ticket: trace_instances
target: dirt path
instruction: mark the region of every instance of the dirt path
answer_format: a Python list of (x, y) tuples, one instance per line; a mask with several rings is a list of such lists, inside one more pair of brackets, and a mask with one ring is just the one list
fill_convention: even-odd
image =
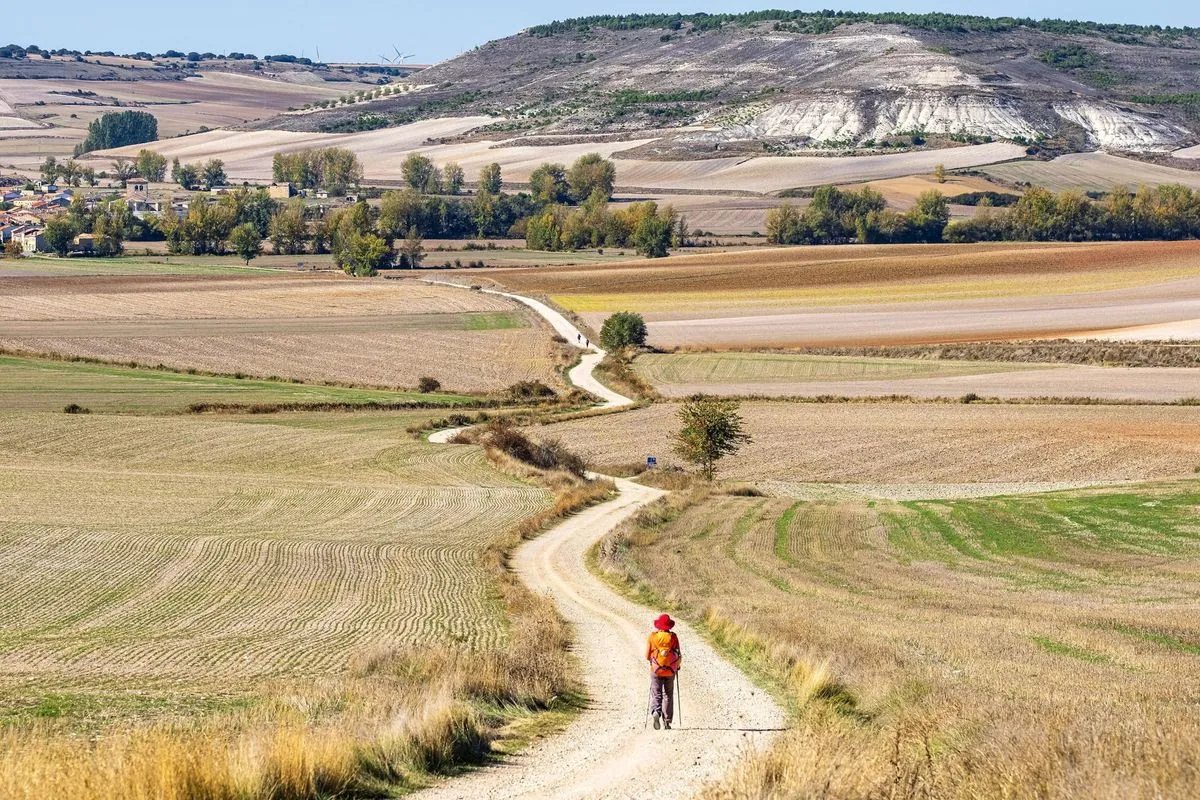
[[(593, 798), (692, 797), (704, 784), (725, 774), (750, 748), (763, 746), (784, 725), (784, 715), (777, 705), (682, 622), (677, 626), (685, 656), (680, 678), (681, 708), (675, 731), (656, 731), (645, 728), (649, 673), (642, 656), (655, 612), (621, 597), (591, 573), (585, 559), (591, 546), (643, 506), (663, 495), (663, 491), (618, 479), (619, 497), (573, 516), (545, 534), (523, 545), (514, 556), (515, 571), (533, 591), (550, 595), (565, 618), (574, 626), (589, 706), (562, 734), (554, 736), (507, 760), (422, 793), (425, 798)], [(615, 408), (633, 402), (598, 383), (591, 372), (605, 353), (592, 345), (569, 375), (573, 382), (605, 400), (604, 407)], [(501, 293), (534, 309), (572, 344), (579, 333), (562, 315), (534, 299)], [(430, 441), (445, 441), (454, 431), (431, 435)]]

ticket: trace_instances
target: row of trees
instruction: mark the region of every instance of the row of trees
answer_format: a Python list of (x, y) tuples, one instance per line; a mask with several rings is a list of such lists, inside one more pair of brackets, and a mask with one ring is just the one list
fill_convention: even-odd
[(830, 244), (856, 241), (865, 243), (1019, 241), (1093, 241), (1200, 238), (1200, 191), (1176, 184), (1139, 188), (1135, 193), (1119, 186), (1097, 201), (1077, 191), (1057, 193), (1035, 186), (1006, 208), (994, 208), (988, 196), (980, 198), (975, 218), (949, 222), (949, 201), (936, 189), (920, 194), (913, 208), (904, 214), (888, 210), (883, 196), (869, 187), (845, 192), (829, 186), (817, 188), (810, 206), (800, 210), (787, 203), (768, 212), (766, 224), (769, 241), (780, 244)]
[(1103, 199), (1094, 201), (1076, 190), (1055, 194), (1043, 188), (1031, 188), (1016, 202), (1004, 210), (984, 206), (973, 219), (952, 222), (945, 229), (945, 240), (955, 242), (999, 241), (1084, 241), (1200, 238), (1200, 192), (1181, 185), (1163, 185), (1156, 187), (1142, 187), (1132, 193), (1123, 187), (1116, 187)]
[[(264, 189), (252, 190), (242, 188), (215, 199), (199, 195), (193, 196), (186, 214), (180, 214), (171, 208), (152, 218), (153, 227), (165, 238), (169, 253), (189, 255), (222, 254), (228, 251), (231, 238), (236, 230), (247, 225), (259, 243), (269, 235), (274, 217), (279, 212), (279, 205)], [(244, 230), (241, 238), (248, 236)]]
[(321, 189), (335, 195), (344, 194), (349, 187), (359, 185), (363, 177), (363, 170), (360, 161), (354, 152), (344, 148), (331, 147), (315, 149), (307, 149), (289, 153), (277, 153), (273, 160), (273, 179), (279, 183), (289, 183), (301, 189)]
[(93, 238), (93, 254), (101, 256), (117, 256), (123, 251), (123, 243), (134, 235), (139, 223), (132, 215), (125, 200), (117, 199), (101, 202), (90, 208), (81, 197), (76, 197), (67, 212), (47, 221), (44, 232), (45, 239), (51, 250), (61, 256), (67, 255), (74, 247), (75, 238), (82, 234), (91, 234)]
[(622, 209), (610, 211), (598, 191), (580, 207), (570, 208), (560, 205), (549, 205), (526, 222), (526, 243), (530, 249), (557, 251), (596, 247), (634, 247), (637, 252), (650, 258), (665, 257), (670, 247), (684, 245), (687, 232), (686, 220), (678, 216), (670, 205), (661, 208), (653, 201), (633, 203)]
[(215, 187), (227, 185), (227, 178), (223, 161), (219, 159), (211, 159), (202, 163), (181, 163), (178, 158), (172, 160), (171, 175), (172, 180), (185, 190), (193, 191), (202, 187), (210, 191)]
[(949, 203), (940, 192), (933, 190), (920, 194), (913, 208), (904, 214), (886, 209), (886, 201), (880, 193), (868, 187), (857, 190), (842, 191), (832, 186), (823, 186), (816, 190), (810, 204), (802, 210), (786, 203), (768, 212), (766, 222), (768, 241), (779, 244), (832, 244), (856, 241), (873, 243), (940, 242), (949, 219)]

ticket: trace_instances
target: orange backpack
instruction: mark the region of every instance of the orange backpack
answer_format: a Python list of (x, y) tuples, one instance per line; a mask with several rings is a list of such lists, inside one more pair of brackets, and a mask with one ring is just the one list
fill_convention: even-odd
[(651, 646), (651, 658), (655, 676), (668, 677), (675, 675), (680, 665), (680, 654), (678, 640), (674, 633), (660, 632), (652, 635)]

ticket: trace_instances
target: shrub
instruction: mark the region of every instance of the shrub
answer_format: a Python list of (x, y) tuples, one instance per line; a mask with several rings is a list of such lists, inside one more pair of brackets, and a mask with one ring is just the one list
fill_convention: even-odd
[(536, 381), (521, 381), (510, 386), (506, 391), (506, 396), (515, 401), (521, 401), (540, 400), (553, 398), (558, 395), (552, 388), (541, 382)]
[(498, 421), (489, 424), (482, 432), (481, 440), (487, 446), (498, 450), (523, 463), (545, 470), (564, 470), (581, 478), (585, 475), (587, 466), (582, 458), (569, 450), (557, 440), (553, 439), (535, 441), (505, 422)]
[(647, 331), (643, 316), (633, 312), (617, 312), (606, 319), (602, 326), (600, 333), (600, 341), (607, 349), (616, 350), (632, 346), (644, 346), (647, 336)]
[(419, 379), (418, 384), (418, 391), (421, 393), (429, 393), (438, 391), (441, 387), (440, 381), (435, 378), (428, 376), (424, 376)]
[(64, 407), (63, 412), (67, 414), (87, 414), (91, 413), (90, 409), (75, 403), (71, 403)]
[(960, 398), (960, 402), (964, 404), (969, 404), (977, 402), (981, 400), (982, 398), (974, 392), (971, 392), (964, 395)]

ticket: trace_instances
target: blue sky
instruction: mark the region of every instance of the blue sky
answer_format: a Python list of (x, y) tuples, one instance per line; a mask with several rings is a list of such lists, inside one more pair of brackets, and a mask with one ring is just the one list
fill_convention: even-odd
[[(220, 52), (291, 53), (313, 57), (318, 46), (323, 60), (378, 60), (380, 54), (394, 55), (393, 46), (414, 54), (413, 63), (429, 63), (449, 58), (487, 40), (508, 35), (524, 27), (558, 18), (591, 14), (660, 11), (736, 11), (769, 8), (833, 8), (873, 11), (896, 10), (1062, 18), (1200, 27), (1200, 4), (1194, 0), (1059, 0), (1053, 4), (1038, 0), (954, 0), (947, 2), (851, 0), (843, 4), (828, 0), (812, 5), (777, 0), (734, 0), (675, 2), (656, 0), (579, 0), (572, 2), (541, 0), (440, 0), (388, 2), (379, 0), (203, 0), (197, 3), (153, 0), (58, 0), (45, 6), (54, 13), (5, 13), (0, 21), (0, 43), (128, 52), (174, 49)], [(17, 0), (0, 0), (6, 7)]]

